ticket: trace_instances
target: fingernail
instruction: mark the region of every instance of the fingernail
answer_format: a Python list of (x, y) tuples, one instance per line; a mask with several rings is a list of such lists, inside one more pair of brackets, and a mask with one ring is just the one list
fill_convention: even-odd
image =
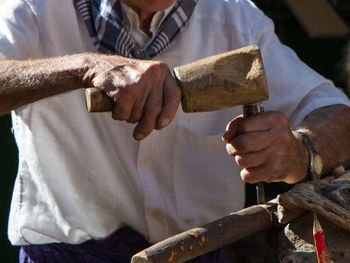
[(222, 136), (222, 140), (227, 143), (229, 143), (231, 140), (232, 139), (229, 131), (226, 131)]
[(227, 139), (228, 135), (228, 132), (226, 132), (221, 136), (223, 137), (221, 137), (224, 142), (227, 143), (228, 143), (228, 137)]
[(145, 137), (144, 134), (140, 134), (142, 133), (138, 134), (134, 137), (138, 140), (141, 140)]
[(161, 121), (160, 125), (162, 128), (166, 127), (169, 123), (170, 122), (169, 119), (165, 119)]

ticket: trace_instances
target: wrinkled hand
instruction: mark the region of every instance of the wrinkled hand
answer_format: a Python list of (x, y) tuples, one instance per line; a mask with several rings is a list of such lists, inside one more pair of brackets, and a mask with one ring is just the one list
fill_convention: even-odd
[(279, 112), (263, 112), (245, 119), (241, 116), (234, 118), (227, 126), (227, 130), (223, 136), (223, 140), (227, 143), (226, 148), (229, 155), (234, 156), (237, 164), (242, 168), (241, 175), (243, 181), (250, 183), (255, 183), (260, 181), (271, 182), (283, 181), (287, 183), (295, 183), (300, 181), (307, 175), (308, 161), (308, 153), (298, 133), (291, 131), (288, 120), (284, 114)]
[(86, 63), (88, 68), (83, 80), (87, 84), (102, 89), (116, 102), (112, 112), (112, 118), (116, 120), (126, 121), (130, 123), (138, 123), (134, 130), (134, 139), (141, 140), (150, 134), (153, 129), (161, 129), (167, 126), (174, 118), (181, 98), (181, 91), (171, 74), (168, 67), (165, 63), (158, 61), (151, 61), (132, 59), (117, 56), (97, 54), (89, 56)]

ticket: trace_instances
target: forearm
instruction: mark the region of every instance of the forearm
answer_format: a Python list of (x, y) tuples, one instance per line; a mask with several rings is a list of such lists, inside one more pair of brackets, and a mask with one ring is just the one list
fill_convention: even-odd
[(6, 113), (19, 107), (36, 101), (44, 98), (82, 87), (83, 85), (82, 80), (83, 76), (86, 71), (84, 60), (84, 56), (80, 55), (66, 56), (53, 58), (22, 60), (4, 59), (0, 60), (0, 114)]
[(350, 165), (350, 108), (343, 105), (335, 105), (318, 109), (309, 114), (299, 126), (297, 129), (303, 131), (308, 134), (308, 135), (319, 152), (323, 161), (323, 171), (327, 172), (339, 165), (343, 165), (346, 167)]

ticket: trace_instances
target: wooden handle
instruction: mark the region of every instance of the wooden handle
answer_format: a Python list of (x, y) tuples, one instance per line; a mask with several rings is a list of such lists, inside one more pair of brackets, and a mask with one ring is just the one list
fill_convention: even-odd
[(108, 112), (112, 111), (113, 106), (114, 102), (105, 92), (100, 89), (94, 88), (90, 88), (86, 89), (85, 94), (86, 103), (88, 112)]
[(228, 215), (224, 217), (200, 227), (195, 228), (171, 237), (156, 244), (134, 255), (131, 261), (133, 263), (144, 263), (148, 262), (157, 263), (180, 263), (191, 259), (224, 246), (237, 240), (271, 227), (273, 220), (273, 213), (277, 208), (277, 204), (273, 200), (265, 205), (259, 205), (250, 207)]

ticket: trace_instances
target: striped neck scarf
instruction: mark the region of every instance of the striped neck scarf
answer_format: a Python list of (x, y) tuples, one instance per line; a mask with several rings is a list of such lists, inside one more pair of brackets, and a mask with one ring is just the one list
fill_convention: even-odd
[(177, 0), (172, 9), (161, 24), (152, 42), (144, 48), (138, 49), (135, 46), (133, 41), (124, 27), (122, 16), (122, 12), (120, 0), (74, 0), (75, 6), (86, 25), (90, 36), (95, 46), (99, 52), (110, 54), (116, 54), (127, 57), (131, 57), (141, 59), (150, 59), (156, 56), (165, 50), (174, 39), (183, 29), (189, 20), (193, 12), (196, 5), (199, 0)]

